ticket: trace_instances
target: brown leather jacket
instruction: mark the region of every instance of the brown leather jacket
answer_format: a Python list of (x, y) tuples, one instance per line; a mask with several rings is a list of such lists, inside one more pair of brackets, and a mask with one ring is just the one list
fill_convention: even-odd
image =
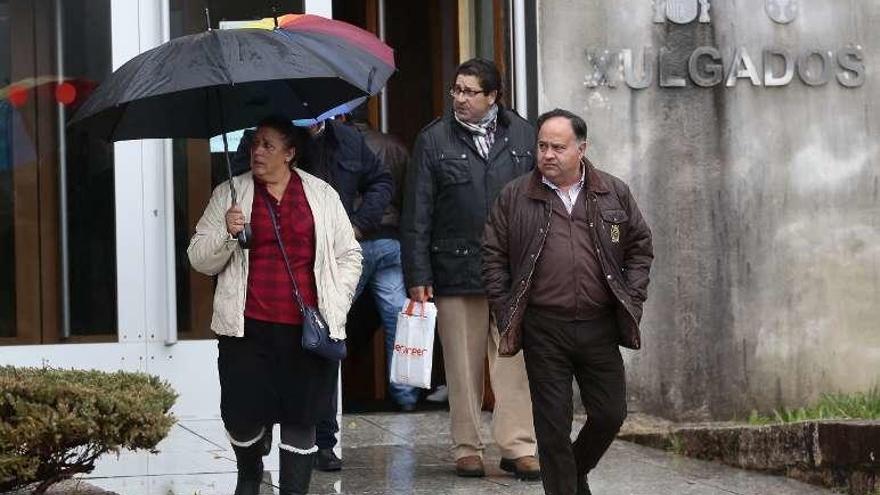
[(365, 123), (355, 122), (354, 126), (362, 135), (368, 147), (384, 165), (391, 174), (394, 185), (391, 201), (384, 213), (379, 230), (369, 238), (399, 238), (399, 219), (402, 206), (403, 189), (406, 175), (406, 169), (409, 159), (409, 154), (405, 146), (397, 137), (374, 130)]
[[(522, 324), (536, 264), (541, 256), (549, 230), (554, 192), (542, 184), (538, 169), (509, 183), (500, 195), (491, 212), (484, 231), (482, 246), (482, 277), (487, 296), (501, 335), (499, 355), (514, 356), (522, 347)], [(646, 299), (650, 268), (653, 258), (651, 233), (627, 185), (621, 180), (592, 166), (589, 160), (584, 160), (587, 171), (586, 191), (587, 211), (594, 243), (599, 249), (599, 259), (609, 287), (617, 302), (615, 310), (621, 345), (633, 349), (641, 348), (639, 325), (643, 304)]]

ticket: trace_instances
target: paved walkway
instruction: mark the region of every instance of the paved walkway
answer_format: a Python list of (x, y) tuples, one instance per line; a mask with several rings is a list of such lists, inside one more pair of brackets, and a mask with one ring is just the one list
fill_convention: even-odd
[[(345, 470), (332, 474), (315, 472), (311, 492), (318, 494), (510, 494), (543, 494), (540, 482), (519, 482), (498, 469), (498, 451), (491, 445), (487, 451), (488, 477), (481, 479), (457, 478), (452, 471), (449, 447), (448, 412), (348, 415), (343, 419)], [(175, 426), (168, 438), (160, 444), (158, 455), (127, 453), (102, 459), (97, 469), (86, 482), (121, 495), (198, 495), (231, 494), (235, 483), (234, 457), (219, 421), (184, 421)], [(833, 492), (783, 478), (738, 470), (717, 464), (688, 459), (664, 452), (618, 441), (591, 476), (592, 491), (597, 495), (823, 495)], [(273, 493), (271, 482), (277, 478), (277, 430), (274, 451), (266, 460), (265, 493)], [(488, 414), (483, 427), (488, 439)]]

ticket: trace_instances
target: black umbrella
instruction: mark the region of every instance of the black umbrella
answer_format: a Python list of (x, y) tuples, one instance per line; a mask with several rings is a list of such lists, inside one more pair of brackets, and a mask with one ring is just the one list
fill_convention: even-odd
[(316, 118), (325, 112), (355, 98), (377, 94), (395, 68), (360, 50), (351, 50), (341, 43), (330, 44), (316, 36), (277, 29), (235, 29), (231, 30), (215, 30), (177, 38), (133, 58), (103, 82), (77, 112), (70, 125), (84, 128), (90, 133), (111, 141), (134, 139), (180, 137), (206, 138), (249, 126), (269, 114), (282, 114), (291, 120)]
[[(108, 77), (79, 109), (69, 124), (108, 141), (175, 137), (206, 138), (223, 134), (225, 153), (229, 165), (225, 132), (253, 126), (268, 115), (279, 114), (291, 120), (315, 119), (350, 100), (378, 93), (394, 70), (387, 62), (341, 41), (329, 43), (326, 38), (316, 34), (292, 32), (282, 29), (236, 29), (209, 31), (174, 39), (133, 58)], [(230, 187), (234, 203), (236, 192)]]

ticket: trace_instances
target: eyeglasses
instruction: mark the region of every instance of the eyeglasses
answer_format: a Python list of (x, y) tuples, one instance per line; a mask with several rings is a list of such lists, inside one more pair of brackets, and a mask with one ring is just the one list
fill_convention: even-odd
[(473, 98), (479, 94), (486, 92), (483, 90), (474, 90), (467, 88), (465, 88), (455, 85), (449, 88), (449, 95), (453, 97), (457, 96), (462, 95), (467, 99)]

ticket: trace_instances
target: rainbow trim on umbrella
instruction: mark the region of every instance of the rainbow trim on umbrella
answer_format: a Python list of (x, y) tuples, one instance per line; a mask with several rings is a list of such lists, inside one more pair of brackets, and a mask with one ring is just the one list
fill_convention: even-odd
[[(277, 18), (278, 28), (293, 32), (314, 33), (332, 36), (348, 43), (374, 56), (391, 67), (395, 67), (394, 50), (370, 32), (345, 22), (326, 18), (321, 16), (310, 14), (286, 14)], [(276, 18), (269, 17), (246, 24), (245, 27), (273, 30), (275, 26)]]
[[(293, 33), (299, 32), (325, 35), (336, 38), (376, 58), (394, 68), (394, 50), (370, 32), (348, 23), (311, 14), (285, 14), (275, 18), (270, 17), (244, 24), (241, 27), (271, 30), (278, 28)], [(325, 112), (314, 119), (299, 119), (293, 121), (294, 125), (301, 127), (307, 127), (336, 116), (350, 112), (366, 101), (366, 97), (360, 97)]]

